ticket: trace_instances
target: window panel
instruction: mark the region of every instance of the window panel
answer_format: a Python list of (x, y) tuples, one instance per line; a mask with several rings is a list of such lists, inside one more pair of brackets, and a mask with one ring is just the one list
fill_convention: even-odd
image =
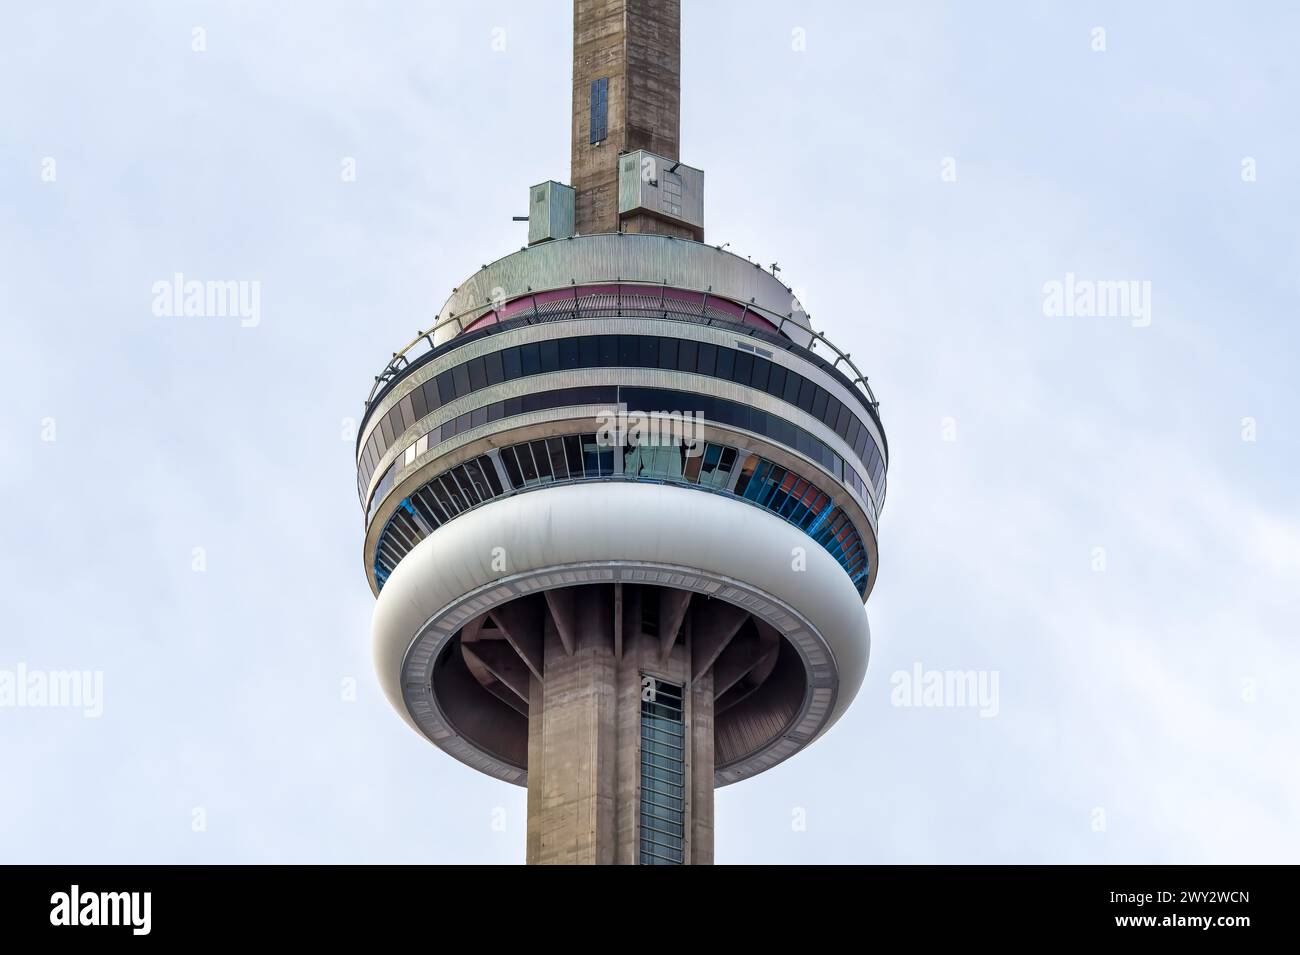
[(501, 460), (512, 486), (517, 489), (523, 486), (524, 482), (523, 477), (514, 448), (508, 447), (500, 450)]
[(501, 352), (503, 364), (504, 380), (509, 381), (520, 378), (523, 374), (520, 348), (515, 346), (505, 349)]
[(455, 393), (458, 398), (466, 396), (470, 393), (470, 386), (467, 365), (461, 364), (452, 368), (452, 375)]
[(439, 409), (442, 403), (438, 391), (436, 379), (429, 379), (423, 386), (425, 402), (429, 412), (431, 413)]
[(705, 445), (701, 453), (692, 455), (686, 459), (683, 475), (686, 480), (692, 483), (697, 483), (698, 481), (704, 455), (707, 452), (709, 445)]
[(817, 388), (815, 394), (812, 405), (811, 412), (812, 416), (819, 421), (823, 420), (829, 397), (828, 393), (822, 388)]
[(581, 438), (577, 434), (564, 437), (564, 446), (567, 468), (571, 476), (575, 478), (589, 476), (584, 474), (581, 449)]
[(796, 373), (787, 371), (784, 391), (782, 396), (785, 401), (791, 404), (797, 404), (800, 387), (804, 379)]
[(589, 104), (590, 111), (589, 120), (589, 143), (594, 144), (603, 142), (607, 137), (608, 86), (609, 80), (607, 76), (591, 81)]
[(759, 459), (752, 455), (745, 461), (735, 487), (734, 493), (739, 496), (747, 496), (747, 491), (753, 478), (756, 467)]
[(550, 469), (556, 481), (566, 480), (570, 477), (565, 454), (565, 448), (563, 438), (546, 438), (546, 445), (548, 453)]
[(481, 355), (466, 363), (468, 369), (469, 385), (471, 391), (476, 391), (487, 386), (486, 366), (485, 360)]
[(542, 373), (556, 372), (560, 369), (559, 354), (559, 346), (558, 341), (551, 339), (539, 343), (540, 361), (540, 369)]
[(637, 336), (629, 335), (619, 335), (618, 340), (619, 353), (618, 362), (619, 366), (626, 367), (638, 367), (640, 351)]
[(678, 339), (667, 337), (660, 337), (658, 341), (659, 369), (676, 370), (677, 366), (679, 344)]
[(654, 336), (638, 336), (639, 340), (638, 346), (639, 350), (637, 366), (645, 368), (658, 368), (658, 338)]
[(503, 493), (503, 488), (497, 470), (494, 465), (490, 456), (484, 455), (478, 459), (480, 468), (489, 487), (494, 495), (499, 495)]
[(538, 440), (529, 443), (536, 469), (538, 478), (541, 482), (546, 483), (553, 480), (553, 474), (551, 469), (548, 449), (544, 440)]
[(835, 397), (828, 394), (826, 408), (820, 420), (833, 430), (838, 419), (839, 410), (841, 406), (840, 402)]
[(687, 372), (696, 372), (698, 358), (698, 343), (692, 340), (680, 340), (678, 347), (678, 369)]
[(785, 385), (787, 376), (787, 369), (783, 366), (776, 363), (772, 363), (767, 390), (769, 394), (775, 397), (783, 398)]
[(504, 372), (501, 352), (491, 352), (484, 357), (485, 372), (488, 387), (499, 384), (504, 380)]
[(805, 378), (802, 383), (797, 404), (800, 409), (807, 413), (811, 414), (815, 393), (818, 389), (816, 385), (810, 380)]
[(599, 352), (598, 367), (613, 367), (619, 365), (619, 336), (613, 335), (600, 335), (599, 340)]
[(744, 385), (748, 385), (753, 374), (753, 355), (742, 351), (734, 351), (734, 368), (730, 376), (733, 381)]
[(716, 347), (716, 359), (715, 376), (724, 379), (731, 379), (733, 374), (734, 364), (736, 352), (730, 348), (720, 347)]
[(520, 351), (522, 375), (526, 377), (538, 374), (541, 370), (540, 355), (540, 349), (538, 343), (532, 342), (520, 346)]
[(839, 414), (834, 429), (839, 436), (846, 437), (852, 416), (849, 409), (846, 405), (841, 404)]
[(716, 364), (717, 347), (710, 343), (699, 343), (696, 373), (710, 376), (714, 375)]

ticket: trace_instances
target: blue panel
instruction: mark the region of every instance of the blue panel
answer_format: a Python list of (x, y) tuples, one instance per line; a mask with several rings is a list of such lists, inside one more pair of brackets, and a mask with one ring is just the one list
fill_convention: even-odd
[(608, 77), (592, 81), (590, 103), (590, 142), (594, 144), (604, 141), (607, 137), (607, 109)]

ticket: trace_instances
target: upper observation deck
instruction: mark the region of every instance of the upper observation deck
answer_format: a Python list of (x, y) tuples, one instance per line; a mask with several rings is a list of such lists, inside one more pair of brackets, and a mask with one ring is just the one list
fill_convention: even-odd
[(753, 262), (716, 247), (686, 239), (653, 234), (609, 233), (556, 240), (529, 246), (483, 267), (453, 291), (432, 325), (396, 351), (371, 387), (359, 433), (358, 447), (372, 413), (396, 383), (416, 368), (450, 349), (509, 327), (575, 318), (620, 315), (638, 318), (654, 317), (727, 328), (793, 352), (820, 365), (854, 391), (883, 434), (876, 399), (865, 376), (848, 355), (812, 327), (810, 319), (788, 286)]

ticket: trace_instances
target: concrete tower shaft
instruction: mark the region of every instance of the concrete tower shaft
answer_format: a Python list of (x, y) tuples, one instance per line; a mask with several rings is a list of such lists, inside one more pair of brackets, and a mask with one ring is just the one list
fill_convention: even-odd
[(576, 231), (580, 234), (627, 231), (701, 238), (688, 227), (640, 212), (620, 217), (618, 158), (641, 149), (675, 164), (679, 159), (680, 107), (680, 0), (574, 0), (573, 95), (571, 181), (575, 194)]

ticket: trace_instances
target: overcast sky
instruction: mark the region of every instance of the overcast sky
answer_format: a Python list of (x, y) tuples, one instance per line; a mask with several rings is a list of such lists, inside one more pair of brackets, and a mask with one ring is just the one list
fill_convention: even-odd
[[(1295, 862), (1300, 855), (1300, 508), (1296, 365), (1300, 344), (1299, 16), (1290, 3), (797, 3), (685, 1), (681, 159), (707, 171), (707, 240), (780, 267), (820, 329), (851, 354), (874, 384), (892, 451), (867, 681), (851, 711), (815, 746), (769, 772), (717, 794), (718, 862)], [(528, 185), (569, 176), (570, 2), (27, 4), (0, 6), (0, 486), (5, 502), (0, 568), (0, 670), (101, 672), (101, 716), (73, 707), (0, 706), (0, 862), (523, 862), (525, 792), (464, 767), (412, 732), (382, 698), (370, 661), (370, 614), (351, 434), (372, 378), (471, 272), (525, 243)], [(259, 320), (155, 315), (152, 287), (179, 272), (189, 279), (260, 282)], [(997, 676), (996, 716), (971, 706), (900, 707), (893, 683), (917, 666)], [(1045, 289), (1067, 278), (1138, 282), (1147, 314), (1052, 315)]]

